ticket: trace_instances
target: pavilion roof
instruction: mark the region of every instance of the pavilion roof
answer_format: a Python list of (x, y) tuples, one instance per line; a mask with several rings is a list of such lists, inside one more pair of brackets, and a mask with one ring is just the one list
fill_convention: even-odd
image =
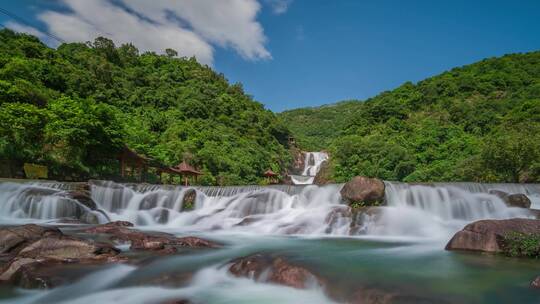
[(264, 176), (268, 177), (272, 177), (277, 176), (277, 173), (274, 172), (270, 169), (268, 169), (268, 170), (264, 172)]
[(201, 175), (202, 175), (202, 172), (198, 171), (187, 163), (188, 162), (184, 161), (177, 166), (169, 168), (173, 171), (182, 174)]

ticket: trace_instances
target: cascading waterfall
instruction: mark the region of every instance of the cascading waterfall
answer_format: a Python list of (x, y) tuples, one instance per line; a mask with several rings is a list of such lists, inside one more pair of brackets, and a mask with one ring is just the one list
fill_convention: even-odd
[[(386, 196), (387, 206), (383, 208), (370, 208), (369, 212), (352, 212), (342, 203), (339, 191), (343, 185), (329, 185), (321, 187), (312, 185), (296, 185), (213, 187), (191, 187), (141, 184), (119, 184), (112, 182), (91, 182), (91, 195), (98, 207), (111, 220), (128, 220), (140, 226), (188, 231), (225, 231), (247, 233), (282, 234), (297, 234), (366, 235), (374, 237), (409, 237), (447, 240), (452, 234), (470, 222), (481, 219), (499, 219), (517, 217), (532, 217), (531, 213), (525, 209), (507, 207), (499, 197), (488, 193), (489, 189), (498, 189), (509, 193), (522, 192), (534, 200), (540, 193), (540, 185), (455, 183), (420, 185), (386, 182)], [(18, 220), (33, 219), (49, 220), (79, 215), (90, 210), (76, 201), (61, 195), (65, 189), (69, 189), (69, 184), (25, 184), (1, 183), (0, 188), (0, 216), (4, 219)]]
[[(414, 185), (403, 183), (386, 182), (385, 198), (388, 206), (374, 219), (369, 217), (365, 219), (364, 232), (370, 235), (428, 238), (442, 240), (447, 240), (457, 231), (470, 222), (482, 219), (502, 219), (518, 217), (523, 218), (534, 217), (527, 209), (509, 207), (498, 197), (487, 192), (491, 189), (499, 189), (511, 194), (516, 190), (524, 190), (519, 185), (509, 184), (500, 184), (484, 187), (474, 183), (442, 183), (427, 185)], [(531, 191), (536, 191), (536, 185), (530, 187)], [(528, 196), (533, 196), (536, 192), (529, 192)]]
[(103, 222), (107, 219), (100, 213), (92, 210), (75, 200), (65, 196), (65, 190), (70, 188), (69, 184), (53, 183), (34, 183), (30, 184), (8, 183), (0, 183), (0, 219), (5, 223), (21, 221), (48, 220), (58, 219), (72, 217), (92, 216), (96, 222)]
[[(110, 182), (92, 185), (92, 197), (108, 214), (112, 220), (127, 220), (142, 225), (161, 225), (172, 228), (179, 228), (193, 231), (226, 230), (242, 232), (257, 232), (271, 234), (304, 234), (345, 233), (349, 223), (333, 221), (327, 219), (332, 210), (342, 208), (339, 192), (341, 185), (330, 185), (323, 187), (312, 186), (224, 187), (165, 187), (147, 186), (140, 192), (126, 186)], [(193, 210), (186, 211), (184, 204), (187, 196), (194, 197)]]
[(304, 167), (303, 171), (301, 175), (291, 175), (292, 182), (297, 185), (313, 184), (315, 177), (320, 170), (321, 166), (324, 162), (324, 161), (328, 160), (328, 154), (324, 152), (305, 152), (304, 157)]

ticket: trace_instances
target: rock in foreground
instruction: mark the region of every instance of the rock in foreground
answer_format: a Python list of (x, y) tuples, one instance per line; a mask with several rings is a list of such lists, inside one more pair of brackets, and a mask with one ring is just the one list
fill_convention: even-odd
[(117, 221), (89, 228), (83, 232), (94, 234), (107, 234), (114, 240), (131, 243), (131, 249), (140, 250), (151, 250), (162, 251), (171, 253), (176, 251), (176, 247), (205, 248), (214, 248), (220, 245), (211, 241), (196, 237), (177, 237), (173, 235), (165, 233), (148, 233), (128, 228), (134, 226), (131, 223), (123, 221)]
[(356, 176), (350, 181), (344, 185), (340, 192), (342, 198), (350, 204), (358, 204), (361, 206), (365, 206), (380, 205), (384, 202), (385, 190), (385, 185), (383, 181), (375, 178), (371, 178), (359, 176)]
[(536, 234), (540, 234), (540, 220), (532, 219), (526, 219), (514, 218), (516, 219), (498, 220), (480, 220), (467, 225), (460, 231), (456, 233), (446, 246), (445, 250), (456, 250), (477, 251), (495, 253), (503, 252), (504, 242), (504, 237), (511, 233)]

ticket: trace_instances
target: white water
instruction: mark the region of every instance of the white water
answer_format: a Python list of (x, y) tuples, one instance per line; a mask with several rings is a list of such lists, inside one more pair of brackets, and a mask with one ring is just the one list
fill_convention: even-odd
[[(313, 186), (284, 186), (262, 187), (258, 186), (232, 187), (181, 187), (150, 185), (125, 185), (108, 182), (92, 183), (91, 195), (98, 206), (112, 220), (125, 220), (150, 228), (190, 232), (215, 231), (254, 234), (339, 235), (361, 235), (379, 238), (421, 238), (447, 241), (451, 235), (468, 223), (481, 219), (500, 219), (518, 217), (526, 218), (534, 216), (526, 209), (510, 208), (498, 197), (487, 193), (490, 189), (498, 189), (511, 193), (518, 191), (525, 193), (534, 201), (540, 192), (540, 187), (536, 185), (455, 183), (427, 185), (416, 185), (386, 182), (387, 207), (367, 213), (352, 214), (341, 200), (339, 192), (341, 185)], [(3, 221), (51, 220), (80, 213), (80, 205), (74, 201), (58, 196), (60, 186), (47, 187), (42, 185), (5, 183), (0, 185), (0, 216)], [(193, 210), (183, 210), (183, 196), (193, 191), (197, 192)]]
[(304, 156), (304, 167), (303, 171), (301, 175), (291, 175), (292, 182), (297, 185), (313, 184), (315, 177), (320, 170), (322, 165), (328, 158), (328, 154), (324, 152), (306, 152)]
[(43, 184), (0, 183), (0, 219), (3, 223), (14, 222), (18, 222), (56, 219), (75, 216), (82, 216), (86, 214), (90, 214), (94, 215), (101, 221), (105, 220), (102, 214), (92, 211), (77, 201), (63, 196), (64, 192), (62, 185), (53, 183)]
[[(411, 185), (403, 183), (393, 183), (387, 182), (385, 194), (388, 205), (377, 219), (367, 218), (364, 231), (367, 235), (418, 238), (426, 238), (446, 241), (456, 232), (468, 223), (482, 219), (502, 219), (518, 217), (523, 218), (532, 218), (533, 216), (527, 209), (507, 207), (505, 203), (497, 196), (487, 193), (491, 188), (485, 188), (485, 192), (473, 192), (466, 190), (476, 184), (471, 183), (451, 184), (437, 184), (432, 186), (422, 185)], [(516, 185), (499, 185), (498, 189), (510, 192)]]

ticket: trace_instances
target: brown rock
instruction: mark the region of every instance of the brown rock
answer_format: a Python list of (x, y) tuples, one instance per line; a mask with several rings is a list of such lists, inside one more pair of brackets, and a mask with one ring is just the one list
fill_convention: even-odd
[(302, 267), (290, 264), (280, 257), (272, 257), (268, 255), (258, 254), (248, 256), (233, 260), (229, 270), (234, 276), (252, 278), (258, 281), (269, 282), (301, 289), (308, 287), (309, 284), (315, 283), (322, 284), (319, 278), (306, 269)]
[(63, 193), (62, 192), (62, 196), (75, 200), (84, 206), (92, 210), (96, 210), (97, 209), (97, 205), (93, 200), (89, 191), (68, 191)]
[(87, 233), (97, 233), (110, 235), (112, 239), (131, 243), (131, 249), (142, 250), (147, 250), (162, 251), (162, 253), (173, 253), (177, 251), (170, 248), (173, 247), (208, 248), (218, 247), (218, 244), (207, 240), (195, 237), (185, 237), (179, 238), (173, 235), (165, 233), (149, 233), (127, 228), (133, 226), (133, 223), (118, 221), (92, 227), (84, 230)]
[(510, 194), (505, 201), (507, 205), (513, 207), (526, 208), (530, 208), (531, 204), (531, 202), (529, 198), (524, 194)]
[(38, 239), (46, 236), (57, 235), (61, 235), (61, 231), (56, 228), (53, 228), (40, 226), (33, 224), (29, 224), (15, 227), (0, 228), (0, 253), (9, 253), (24, 243), (29, 241)]
[(90, 259), (102, 259), (114, 256), (118, 254), (119, 250), (108, 244), (95, 242), (62, 235), (49, 236), (33, 241), (19, 251), (17, 257), (22, 258), (47, 259), (60, 260), (64, 261)]
[(493, 190), (489, 190), (489, 193), (497, 196), (503, 200), (509, 207), (530, 208), (531, 204), (531, 202), (529, 198), (524, 194), (519, 193), (513, 194), (509, 194), (505, 192), (500, 190), (492, 189)]
[(458, 250), (479, 251), (497, 253), (503, 251), (503, 239), (506, 234), (513, 232), (524, 233), (528, 234), (535, 233), (540, 233), (540, 220), (532, 219), (523, 219), (515, 218), (504, 220), (480, 220), (467, 225), (460, 231), (456, 233), (446, 246), (445, 250)]
[(350, 181), (344, 185), (340, 192), (342, 198), (350, 204), (359, 204), (363, 206), (368, 205), (378, 205), (382, 204), (384, 200), (385, 190), (385, 186), (384, 182), (378, 179), (359, 176), (356, 176)]

